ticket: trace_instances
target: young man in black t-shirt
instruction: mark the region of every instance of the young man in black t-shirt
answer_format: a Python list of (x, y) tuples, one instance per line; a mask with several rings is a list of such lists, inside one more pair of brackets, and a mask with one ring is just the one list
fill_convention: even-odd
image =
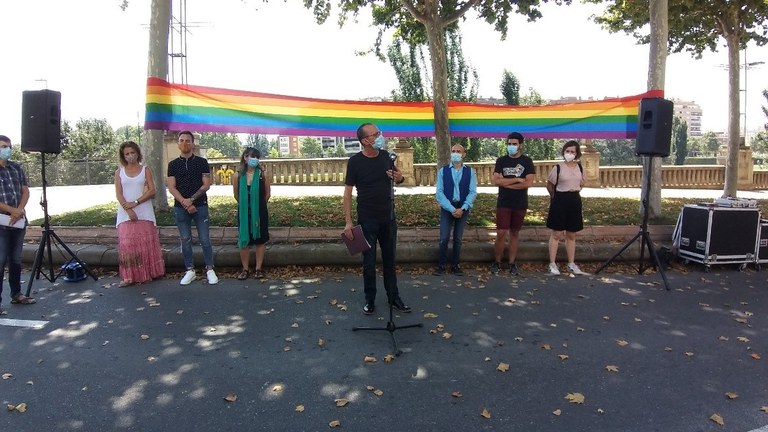
[(198, 233), (198, 238), (202, 247), (204, 260), (206, 267), (206, 279), (211, 286), (219, 281), (214, 269), (213, 252), (209, 234), (209, 215), (206, 191), (210, 188), (211, 182), (210, 169), (207, 159), (194, 155), (194, 135), (189, 131), (183, 131), (178, 134), (178, 145), (181, 155), (168, 163), (166, 183), (169, 192), (174, 198), (174, 215), (179, 231), (183, 258), (186, 271), (180, 282), (181, 285), (187, 285), (196, 279), (192, 246), (191, 224), (194, 220)]
[(362, 151), (350, 157), (347, 166), (343, 199), (343, 209), (345, 220), (344, 234), (352, 240), (352, 188), (357, 187), (357, 223), (361, 225), (363, 233), (371, 246), (369, 250), (363, 253), (363, 276), (365, 299), (363, 313), (367, 315), (373, 314), (375, 310), (376, 284), (376, 242), (381, 246), (384, 284), (389, 303), (401, 312), (410, 312), (411, 308), (405, 305), (399, 296), (395, 268), (395, 254), (397, 227), (395, 219), (392, 191), (392, 181), (398, 184), (404, 181), (403, 175), (395, 165), (388, 152), (383, 150), (384, 138), (375, 124), (367, 123), (360, 126), (357, 131), (357, 136), (362, 146)]
[(492, 272), (497, 273), (500, 269), (507, 233), (509, 233), (508, 257), (510, 274), (519, 275), (519, 270), (515, 262), (518, 247), (519, 235), (528, 207), (528, 188), (532, 186), (535, 175), (535, 169), (532, 159), (522, 153), (524, 137), (519, 132), (511, 132), (507, 138), (507, 155), (499, 157), (496, 161), (493, 176), (494, 183), (499, 186), (496, 213), (497, 234), (494, 247), (495, 258), (491, 268)]

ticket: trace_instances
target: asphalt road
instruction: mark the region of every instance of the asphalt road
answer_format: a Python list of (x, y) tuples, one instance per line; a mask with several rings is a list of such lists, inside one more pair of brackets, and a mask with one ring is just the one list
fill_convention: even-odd
[[(1, 431), (227, 431), (260, 430), (326, 431), (338, 419), (341, 430), (438, 431), (518, 430), (523, 431), (751, 431), (768, 425), (768, 386), (767, 273), (716, 266), (710, 274), (694, 266), (679, 267), (667, 273), (673, 290), (665, 291), (658, 274), (637, 275), (631, 266), (613, 267), (597, 276), (551, 277), (529, 271), (522, 277), (492, 276), (483, 268), (469, 268), (466, 277), (432, 276), (426, 268), (403, 268), (398, 273), (402, 296), (415, 312), (395, 316), (395, 325), (423, 323), (424, 328), (398, 329), (393, 333), (404, 354), (386, 362), (393, 349), (388, 331), (352, 332), (354, 326), (385, 326), (388, 318), (382, 288), (374, 317), (361, 314), (363, 297), (359, 269), (278, 269), (266, 281), (223, 279), (216, 287), (199, 280), (184, 288), (171, 278), (129, 288), (118, 288), (115, 275), (75, 283), (35, 281), (36, 306), (7, 305), (7, 290), (2, 302), (8, 314), (0, 317), (0, 373), (13, 375), (0, 381), (0, 399), (5, 404), (27, 404), (26, 413), (2, 411), (0, 422)], [(709, 420), (713, 413), (723, 417), (724, 428)], [(568, 394), (584, 397), (583, 403), (569, 402)]]

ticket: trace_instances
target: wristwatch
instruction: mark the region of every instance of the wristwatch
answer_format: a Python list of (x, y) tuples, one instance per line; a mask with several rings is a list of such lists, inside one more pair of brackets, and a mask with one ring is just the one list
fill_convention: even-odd
[(133, 201), (135, 202), (134, 203), (137, 205), (141, 204), (140, 203), (138, 199), (137, 199)]

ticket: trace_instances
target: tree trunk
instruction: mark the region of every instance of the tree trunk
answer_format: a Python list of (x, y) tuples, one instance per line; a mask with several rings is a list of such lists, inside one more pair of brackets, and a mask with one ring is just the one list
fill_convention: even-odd
[[(650, 16), (650, 37), (648, 78), (647, 85), (649, 90), (665, 88), (665, 70), (668, 47), (668, 0), (650, 0), (649, 8)], [(648, 207), (648, 214), (650, 218), (657, 218), (661, 216), (662, 163), (662, 157), (643, 156), (643, 163), (644, 167), (641, 193), (643, 197), (647, 197)], [(650, 189), (646, 190), (647, 180), (645, 176), (650, 176)], [(640, 210), (642, 214), (645, 210), (643, 201), (641, 200)], [(648, 171), (648, 166), (652, 159), (652, 169)]]
[(725, 37), (727, 42), (728, 52), (729, 96), (729, 110), (727, 155), (725, 175), (724, 196), (737, 197), (738, 175), (738, 158), (740, 135), (739, 123), (740, 117), (740, 81), (739, 38), (738, 34), (725, 33)]
[(438, 1), (434, 0), (426, 0), (424, 12), (426, 16), (424, 23), (427, 33), (432, 72), (432, 77), (434, 120), (436, 147), (437, 165), (442, 166), (448, 164), (450, 160), (451, 137), (450, 136), (447, 104), (448, 100), (448, 79), (445, 38), (443, 24), (439, 15)]
[[(147, 76), (167, 80), (168, 64), (168, 53), (169, 31), (171, 12), (171, 0), (152, 0), (151, 7), (149, 47)], [(154, 175), (154, 181), (156, 189), (154, 204), (155, 209), (159, 211), (168, 211), (167, 193), (165, 184), (166, 170), (163, 163), (164, 147), (164, 130), (144, 130), (144, 161), (151, 169)]]

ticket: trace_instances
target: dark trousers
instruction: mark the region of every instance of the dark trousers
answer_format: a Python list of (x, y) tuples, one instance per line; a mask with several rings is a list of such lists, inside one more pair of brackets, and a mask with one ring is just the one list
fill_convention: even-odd
[(460, 261), (461, 248), (462, 244), (463, 233), (470, 210), (464, 211), (462, 217), (458, 219), (454, 218), (452, 214), (441, 208), (440, 220), (439, 255), (438, 266), (443, 269), (446, 264), (449, 240), (451, 236), (451, 231), (453, 231), (453, 253), (451, 261), (451, 266), (458, 266)]
[(376, 247), (377, 241), (381, 249), (383, 268), (383, 272), (384, 286), (387, 293), (388, 301), (391, 302), (399, 297), (395, 269), (395, 254), (397, 231), (397, 223), (393, 220), (389, 222), (366, 222), (360, 221), (359, 223), (365, 236), (372, 248), (363, 253), (363, 277), (365, 298), (367, 303), (374, 304), (377, 292), (376, 283), (376, 268), (375, 268), (377, 256)]
[(0, 228), (0, 302), (2, 298), (3, 282), (6, 261), (8, 265), (8, 284), (10, 287), (12, 298), (21, 293), (20, 279), (21, 275), (21, 262), (23, 245), (26, 229), (6, 228)]

